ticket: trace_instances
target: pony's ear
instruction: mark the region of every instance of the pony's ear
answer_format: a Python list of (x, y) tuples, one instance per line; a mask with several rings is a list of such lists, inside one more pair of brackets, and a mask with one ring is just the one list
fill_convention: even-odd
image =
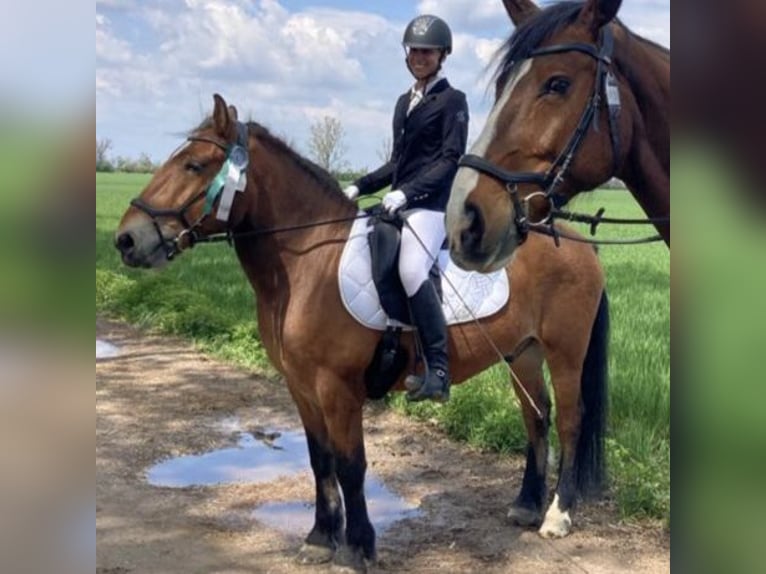
[(223, 139), (227, 141), (232, 140), (235, 135), (236, 128), (237, 114), (236, 109), (232, 106), (228, 106), (222, 96), (216, 93), (213, 97), (215, 104), (213, 115), (213, 122), (216, 133)]
[(503, 0), (503, 3), (510, 18), (516, 27), (523, 23), (532, 16), (539, 12), (540, 8), (535, 3), (530, 0)]
[(605, 25), (609, 23), (616, 15), (621, 5), (622, 0), (587, 0), (578, 17), (578, 22), (585, 27), (590, 30), (594, 40), (598, 37), (599, 30)]

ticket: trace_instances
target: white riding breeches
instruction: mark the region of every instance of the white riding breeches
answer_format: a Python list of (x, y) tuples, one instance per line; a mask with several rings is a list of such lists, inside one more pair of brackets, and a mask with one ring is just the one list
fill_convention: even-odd
[(399, 273), (402, 284), (408, 297), (412, 297), (429, 277), (429, 272), (437, 256), (446, 236), (444, 212), (421, 209), (403, 212), (405, 220), (402, 230), (401, 243), (399, 259)]

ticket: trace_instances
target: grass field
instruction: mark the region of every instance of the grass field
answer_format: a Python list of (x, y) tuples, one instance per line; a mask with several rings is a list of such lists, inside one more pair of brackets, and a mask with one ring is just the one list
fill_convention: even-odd
[[(611, 308), (610, 411), (608, 448), (610, 472), (614, 494), (625, 517), (670, 518), (670, 255), (663, 243), (637, 246), (602, 246), (599, 253), (606, 271)], [(253, 295), (230, 248), (224, 244), (200, 246), (162, 271), (139, 271), (123, 267), (112, 244), (114, 230), (130, 199), (137, 195), (150, 176), (119, 174), (96, 174), (96, 311), (156, 330), (191, 338), (205, 351), (265, 374), (273, 374), (261, 345), (253, 310)], [(391, 399), (391, 405), (414, 416), (434, 420), (454, 437), (480, 447), (505, 452), (520, 452), (526, 443), (519, 410), (504, 369), (497, 366), (454, 390), (453, 399), (443, 407), (431, 404), (407, 405), (400, 396)], [(578, 198), (570, 207), (590, 213), (603, 206), (608, 217), (641, 216), (641, 211), (626, 191), (604, 190)], [(599, 233), (600, 237), (628, 237), (653, 232), (650, 227), (604, 226)]]

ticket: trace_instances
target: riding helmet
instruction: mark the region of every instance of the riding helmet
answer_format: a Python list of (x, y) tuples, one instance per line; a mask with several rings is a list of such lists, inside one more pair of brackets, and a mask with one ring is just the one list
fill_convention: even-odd
[(452, 36), (451, 31), (446, 22), (437, 16), (429, 15), (420, 15), (413, 19), (407, 26), (404, 33), (402, 44), (407, 48), (435, 48), (444, 50), (449, 55), (452, 50)]

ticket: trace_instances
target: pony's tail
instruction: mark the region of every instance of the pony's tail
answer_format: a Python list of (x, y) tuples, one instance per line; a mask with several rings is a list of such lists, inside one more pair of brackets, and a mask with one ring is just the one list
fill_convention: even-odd
[(604, 444), (608, 406), (608, 394), (607, 390), (608, 374), (609, 306), (605, 289), (602, 294), (593, 326), (582, 373), (581, 390), (583, 412), (576, 456), (576, 482), (578, 492), (585, 497), (592, 497), (601, 493), (605, 485), (606, 475), (605, 448)]

